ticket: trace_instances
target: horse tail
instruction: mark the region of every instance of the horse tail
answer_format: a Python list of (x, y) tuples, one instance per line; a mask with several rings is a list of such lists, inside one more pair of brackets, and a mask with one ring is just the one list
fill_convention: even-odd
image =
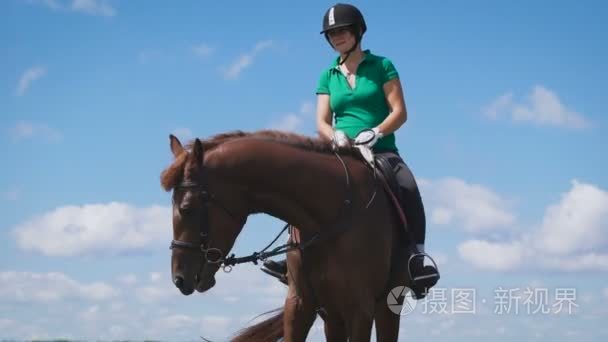
[(277, 312), (275, 315), (263, 321), (240, 331), (230, 342), (275, 342), (283, 337), (284, 308), (280, 308), (267, 313)]

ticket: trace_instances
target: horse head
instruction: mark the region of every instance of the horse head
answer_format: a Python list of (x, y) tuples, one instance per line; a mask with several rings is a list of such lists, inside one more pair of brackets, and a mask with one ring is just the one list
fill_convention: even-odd
[(242, 201), (245, 190), (237, 185), (222, 180), (221, 174), (212, 167), (207, 166), (213, 158), (212, 154), (205, 150), (201, 141), (196, 138), (189, 151), (175, 136), (170, 135), (170, 148), (175, 158), (172, 164), (161, 174), (161, 182), (166, 191), (172, 191), (172, 211), (173, 239), (171, 243), (171, 276), (176, 287), (185, 295), (189, 295), (195, 291), (204, 292), (215, 286), (215, 275), (244, 225), (247, 217), (246, 203)]

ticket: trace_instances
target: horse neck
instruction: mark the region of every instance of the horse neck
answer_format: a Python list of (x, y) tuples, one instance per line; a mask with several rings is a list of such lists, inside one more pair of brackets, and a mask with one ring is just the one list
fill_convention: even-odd
[[(258, 140), (250, 140), (241, 144), (225, 145), (221, 152), (224, 162), (219, 164), (220, 173), (232, 182), (243, 185), (248, 190), (249, 214), (266, 213), (298, 227), (305, 232), (316, 232), (329, 222), (333, 221), (348, 196), (345, 169), (335, 155), (305, 150), (305, 149), (274, 142)], [(345, 163), (350, 158), (345, 157)]]

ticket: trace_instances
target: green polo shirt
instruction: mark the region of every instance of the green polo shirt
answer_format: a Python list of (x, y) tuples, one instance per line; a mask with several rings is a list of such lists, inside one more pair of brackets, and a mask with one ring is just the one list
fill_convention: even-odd
[[(399, 76), (393, 64), (388, 58), (372, 54), (369, 50), (364, 50), (365, 55), (358, 67), (355, 76), (355, 87), (351, 88), (346, 78), (339, 69), (337, 57), (331, 66), (323, 71), (316, 90), (316, 94), (330, 94), (330, 107), (334, 115), (334, 127), (345, 132), (350, 138), (354, 138), (361, 130), (376, 127), (389, 115), (390, 110), (382, 87), (386, 82)], [(375, 152), (397, 151), (394, 133), (385, 136), (376, 143), (373, 148)]]

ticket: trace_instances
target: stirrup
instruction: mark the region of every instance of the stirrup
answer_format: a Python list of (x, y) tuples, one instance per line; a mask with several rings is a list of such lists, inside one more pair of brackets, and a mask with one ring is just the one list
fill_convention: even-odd
[[(409, 279), (412, 281), (412, 289), (418, 300), (425, 297), (429, 288), (433, 287), (438, 281), (440, 277), (437, 264), (431, 256), (425, 253), (418, 252), (411, 255), (408, 261), (407, 266)], [(428, 274), (424, 274), (420, 275), (414, 277), (411, 269), (412, 261), (416, 258), (422, 257), (423, 259), (421, 262), (421, 267), (419, 271), (422, 271), (428, 268), (431, 268), (431, 266), (424, 266), (424, 258), (425, 256), (429, 258), (433, 264), (434, 272)]]

